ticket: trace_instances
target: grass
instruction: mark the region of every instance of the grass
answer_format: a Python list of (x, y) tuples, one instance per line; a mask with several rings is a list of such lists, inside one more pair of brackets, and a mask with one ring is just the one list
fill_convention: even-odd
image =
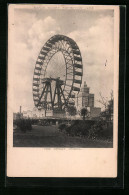
[(13, 146), (16, 147), (60, 147), (75, 148), (73, 147), (82, 148), (109, 148), (113, 147), (113, 143), (108, 141), (109, 140), (93, 140), (89, 139), (86, 137), (73, 137), (69, 136), (64, 133), (59, 131), (58, 128), (59, 127), (55, 125), (51, 126), (41, 126), (33, 125), (31, 131), (26, 131), (26, 133), (25, 133), (18, 129), (14, 130), (13, 139)]

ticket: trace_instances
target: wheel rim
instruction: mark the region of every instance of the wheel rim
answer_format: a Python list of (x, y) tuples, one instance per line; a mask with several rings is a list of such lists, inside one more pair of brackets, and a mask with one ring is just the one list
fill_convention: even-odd
[(38, 56), (35, 67), (34, 71), (33, 80), (33, 98), (35, 106), (37, 106), (43, 89), (42, 83), (42, 79), (46, 77), (47, 69), (49, 63), (53, 57), (53, 56), (59, 52), (61, 52), (64, 58), (66, 69), (65, 76), (65, 80), (64, 78), (65, 83), (63, 87), (63, 91), (65, 96), (67, 100), (75, 97), (75, 95), (79, 93), (82, 82), (83, 71), (83, 67), (81, 53), (75, 41), (70, 38), (63, 35), (55, 35), (48, 40), (42, 48)]

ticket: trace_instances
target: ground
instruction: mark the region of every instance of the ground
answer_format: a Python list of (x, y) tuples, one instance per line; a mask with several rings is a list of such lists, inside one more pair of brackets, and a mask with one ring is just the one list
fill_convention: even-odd
[(87, 138), (75, 137), (68, 136), (62, 132), (61, 133), (58, 129), (58, 126), (54, 125), (50, 126), (43, 126), (33, 125), (31, 131), (26, 131), (26, 133), (23, 132), (17, 129), (14, 130), (13, 139), (13, 143), (14, 147), (65, 147), (69, 148), (73, 147), (84, 148), (110, 148), (113, 146), (112, 142), (111, 142), (104, 140), (92, 140)]

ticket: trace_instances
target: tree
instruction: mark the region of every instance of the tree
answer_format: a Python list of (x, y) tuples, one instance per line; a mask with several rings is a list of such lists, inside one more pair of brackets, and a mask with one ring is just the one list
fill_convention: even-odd
[(84, 121), (87, 114), (88, 113), (87, 108), (82, 108), (81, 111), (81, 115), (83, 118)]
[(76, 107), (74, 106), (70, 106), (70, 104), (67, 108), (67, 112), (72, 116), (75, 116), (77, 112)]
[(111, 98), (108, 102), (107, 110), (109, 121), (112, 121), (113, 117), (113, 109), (114, 101), (113, 94), (113, 90), (111, 93)]
[(101, 100), (97, 101), (99, 102), (105, 106), (105, 110), (100, 114), (105, 117), (106, 117), (107, 122), (108, 121), (112, 121), (113, 115), (113, 104), (114, 100), (113, 95), (113, 90), (111, 90), (110, 95), (110, 100), (106, 100), (101, 94), (100, 92), (100, 94)]

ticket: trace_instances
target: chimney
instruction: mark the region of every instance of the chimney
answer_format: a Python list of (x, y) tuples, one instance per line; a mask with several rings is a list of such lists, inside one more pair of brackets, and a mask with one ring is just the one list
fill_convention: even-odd
[(20, 113), (21, 115), (21, 111), (22, 107), (20, 105)]
[(84, 81), (84, 87), (87, 87), (86, 81)]

